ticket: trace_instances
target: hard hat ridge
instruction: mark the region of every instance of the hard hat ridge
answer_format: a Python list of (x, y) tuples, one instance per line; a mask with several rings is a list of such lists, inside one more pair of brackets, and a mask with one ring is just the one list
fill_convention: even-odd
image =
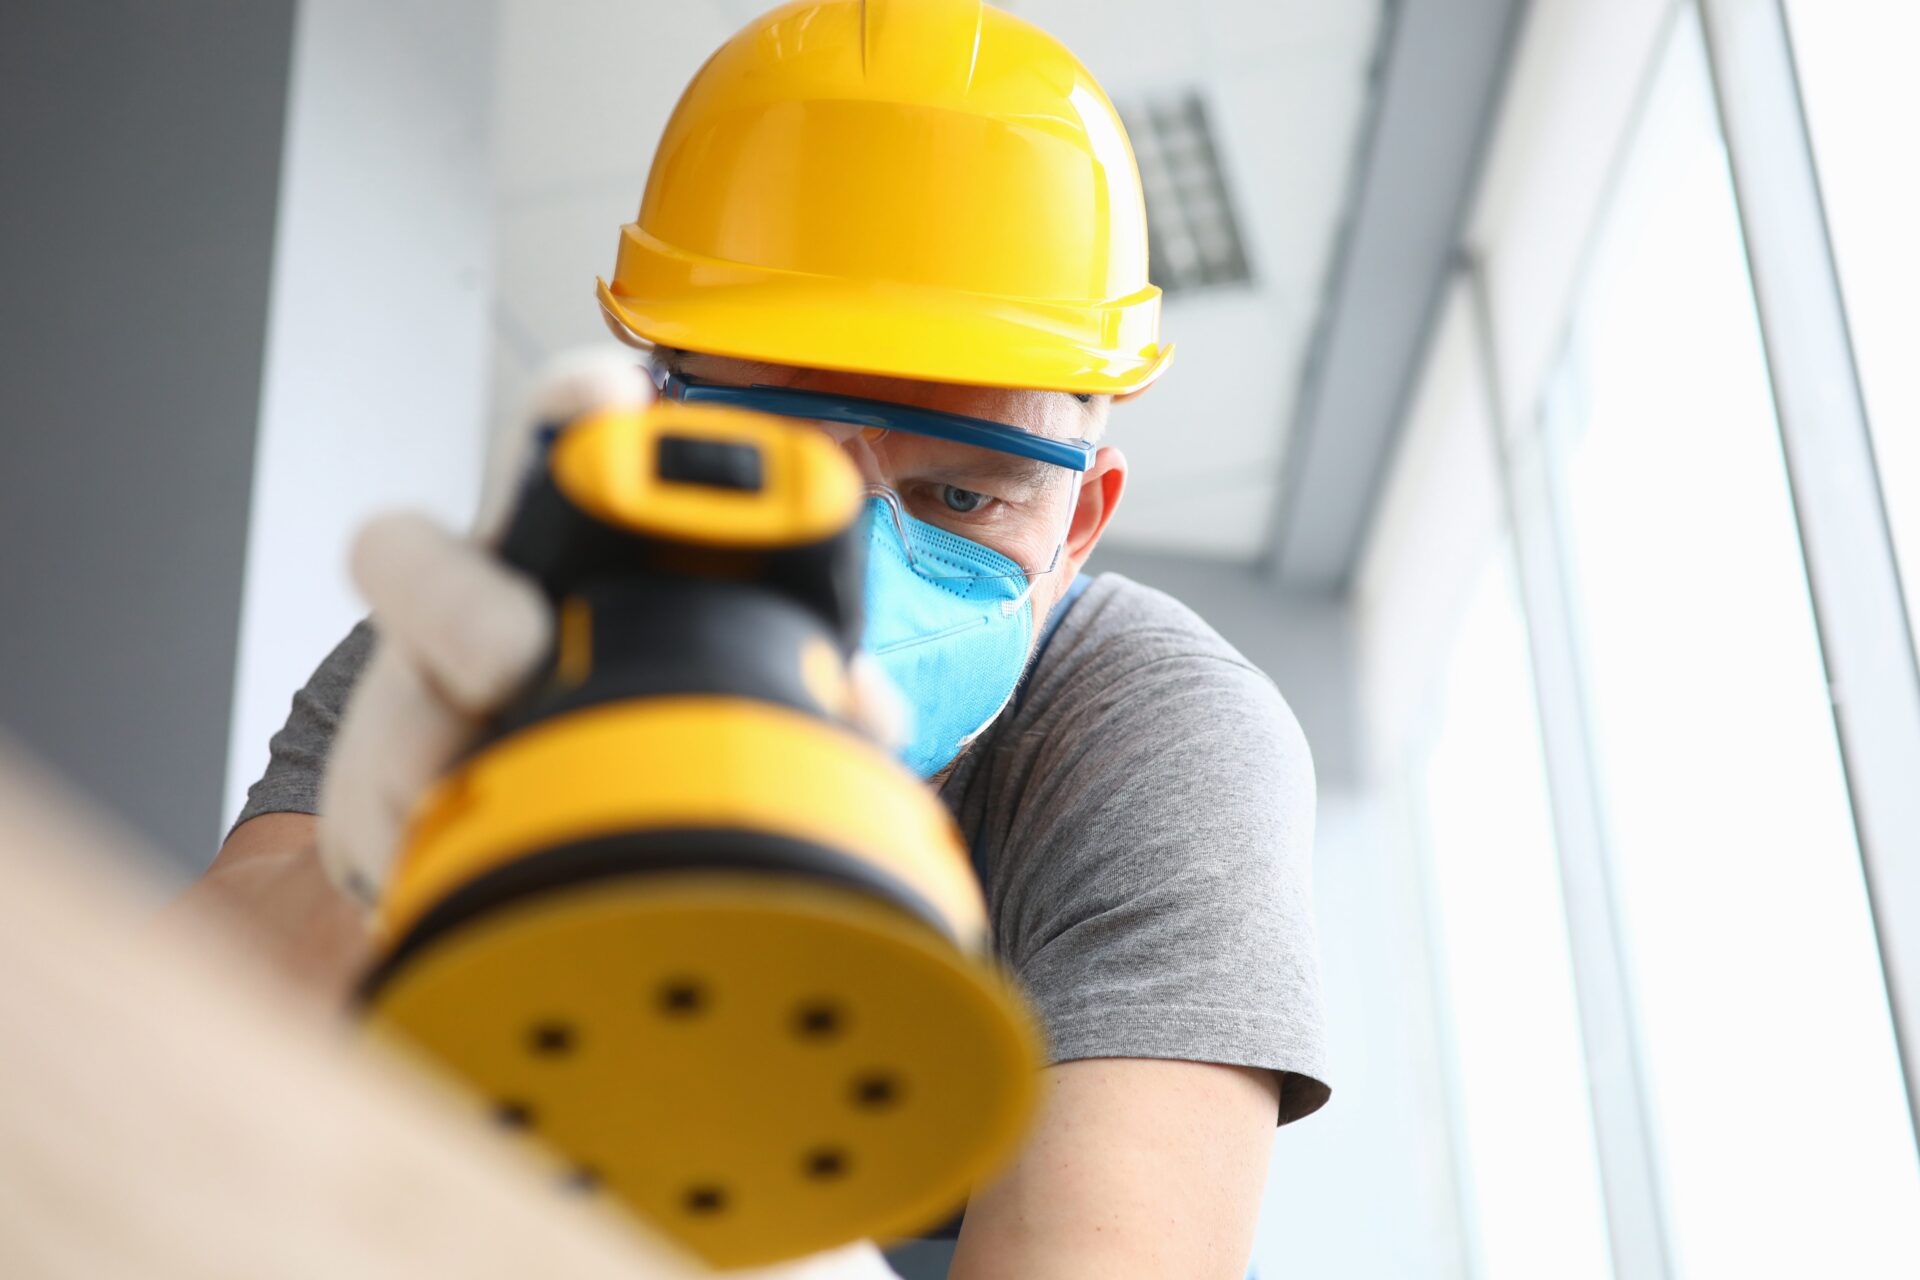
[(984, 6), (981, 0), (860, 0), (862, 67), (869, 85), (896, 85), (909, 91), (915, 86), (937, 85), (964, 93), (971, 83), (977, 61)]

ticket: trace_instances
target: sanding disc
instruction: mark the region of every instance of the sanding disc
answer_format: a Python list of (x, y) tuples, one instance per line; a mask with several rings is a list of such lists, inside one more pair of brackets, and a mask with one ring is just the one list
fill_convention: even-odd
[(460, 924), (405, 957), (368, 996), (368, 1027), (456, 1077), (495, 1121), (560, 1158), (567, 1185), (607, 1197), (716, 1266), (743, 1266), (789, 1259), (860, 1238), (902, 1236), (944, 1220), (964, 1202), (970, 1188), (1010, 1158), (1034, 1103), (1040, 1042), (1025, 1007), (1001, 976), (898, 907), (852, 890), (797, 877), (692, 872), (648, 874), (530, 895)]

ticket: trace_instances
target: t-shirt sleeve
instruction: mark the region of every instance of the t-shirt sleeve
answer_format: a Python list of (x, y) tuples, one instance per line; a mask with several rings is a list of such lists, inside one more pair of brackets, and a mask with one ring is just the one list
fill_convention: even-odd
[(370, 624), (363, 619), (332, 649), (293, 697), (288, 719), (269, 741), (269, 762), (263, 775), (251, 786), (234, 827), (266, 812), (316, 813), (321, 776), (345, 701), (368, 657), (374, 636)]
[(1012, 864), (1002, 950), (1042, 1015), (1054, 1062), (1095, 1057), (1169, 1058), (1271, 1068), (1282, 1074), (1280, 1124), (1308, 1115), (1327, 1101), (1324, 1019), (1311, 888), (1315, 793), (1311, 753), (1295, 718), (1270, 680), (1249, 666), (1210, 654), (1159, 657), (1112, 683), (1049, 734), (1029, 783), (1044, 790), (1019, 808), (1034, 817), (1012, 835), (1030, 854)]

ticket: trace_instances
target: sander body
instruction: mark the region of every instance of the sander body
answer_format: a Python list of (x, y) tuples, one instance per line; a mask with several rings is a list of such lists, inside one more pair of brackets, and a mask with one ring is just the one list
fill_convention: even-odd
[(420, 804), (376, 915), (377, 954), (357, 993), (365, 1027), (460, 1084), (477, 1107), (549, 1160), (563, 1185), (609, 1199), (716, 1266), (752, 1265), (792, 1258), (857, 1239), (900, 1237), (946, 1218), (1012, 1153), (1032, 1111), (1040, 1053), (1034, 1018), (989, 957), (982, 895), (951, 818), (927, 786), (854, 725), (849, 665), (859, 640), (863, 586), (862, 485), (851, 463), (822, 432), (738, 409), (663, 404), (604, 410), (561, 427), (525, 483), (500, 552), (539, 583), (557, 611), (551, 659)]

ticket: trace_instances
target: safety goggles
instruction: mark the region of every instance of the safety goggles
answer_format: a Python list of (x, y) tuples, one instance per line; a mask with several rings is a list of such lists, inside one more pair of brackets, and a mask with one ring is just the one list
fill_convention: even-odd
[[(657, 369), (653, 374), (662, 398), (729, 405), (794, 419), (830, 434), (857, 466), (870, 496), (882, 499), (915, 568), (926, 577), (958, 579), (1039, 575), (1058, 567), (1079, 488), (1078, 479), (1091, 465), (1097, 447), (1092, 442), (1041, 436), (1006, 424), (923, 407), (764, 384), (741, 386), (712, 383)], [(996, 553), (984, 558), (954, 544), (957, 537)]]

